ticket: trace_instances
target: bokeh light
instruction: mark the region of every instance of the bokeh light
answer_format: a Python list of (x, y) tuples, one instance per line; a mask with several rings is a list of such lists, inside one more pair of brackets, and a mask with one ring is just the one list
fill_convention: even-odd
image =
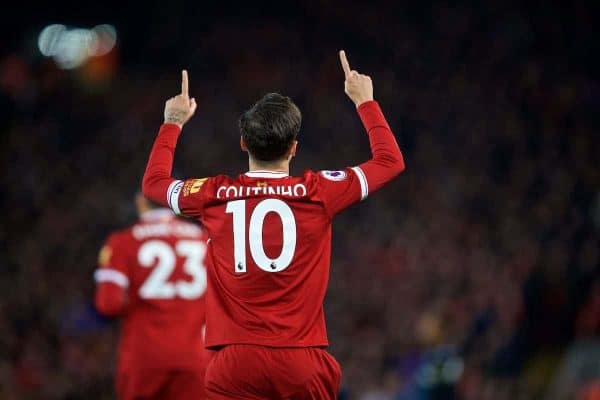
[(61, 24), (52, 24), (45, 27), (41, 32), (38, 38), (38, 46), (41, 54), (47, 57), (52, 57), (58, 66), (63, 69), (73, 69), (79, 67), (91, 58), (104, 55), (108, 53), (115, 47), (117, 39), (117, 34), (114, 26), (106, 24), (99, 25), (91, 29), (77, 28), (70, 28)]

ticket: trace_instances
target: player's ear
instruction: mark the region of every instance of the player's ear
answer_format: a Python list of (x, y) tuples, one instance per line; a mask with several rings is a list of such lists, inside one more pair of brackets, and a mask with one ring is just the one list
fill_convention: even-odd
[(243, 136), (240, 136), (240, 147), (242, 151), (247, 152), (248, 150), (248, 149), (243, 138)]
[(292, 144), (289, 151), (288, 159), (295, 157), (297, 149), (298, 141), (295, 140)]
[(138, 215), (140, 215), (146, 211), (148, 210), (148, 200), (145, 198), (141, 192), (137, 192), (135, 198), (135, 204)]

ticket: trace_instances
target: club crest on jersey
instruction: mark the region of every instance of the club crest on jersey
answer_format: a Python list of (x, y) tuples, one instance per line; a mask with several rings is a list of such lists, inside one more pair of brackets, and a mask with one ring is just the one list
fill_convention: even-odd
[(186, 181), (186, 182), (183, 188), (183, 195), (186, 196), (199, 192), (200, 189), (203, 184), (207, 179), (208, 178), (204, 178), (200, 179), (194, 179)]
[(346, 179), (347, 175), (345, 171), (336, 171), (324, 170), (322, 171), (321, 172), (322, 176), (327, 179), (333, 181), (341, 181), (345, 179)]

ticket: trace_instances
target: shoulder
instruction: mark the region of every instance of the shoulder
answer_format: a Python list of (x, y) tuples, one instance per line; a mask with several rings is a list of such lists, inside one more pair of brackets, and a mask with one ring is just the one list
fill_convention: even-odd
[(319, 175), (321, 179), (323, 179), (336, 182), (343, 181), (347, 179), (348, 179), (350, 172), (347, 168), (342, 170), (323, 170), (319, 171), (318, 175)]
[(352, 171), (346, 170), (309, 170), (304, 171), (301, 177), (298, 177), (306, 187), (308, 193), (311, 198), (321, 201), (323, 199), (324, 193), (328, 192), (332, 186), (337, 186), (340, 184), (347, 180)]
[(122, 229), (114, 231), (107, 236), (102, 247), (101, 248), (98, 255), (98, 266), (109, 266), (113, 257), (121, 255), (127, 252), (130, 247), (133, 240), (132, 231), (132, 226)]
[(135, 237), (134, 230), (142, 224), (139, 221), (125, 228), (114, 231), (108, 236), (105, 242), (105, 246), (110, 246), (114, 251), (121, 252), (127, 252), (133, 247), (137, 246), (138, 241)]
[(338, 170), (318, 170), (320, 171), (308, 170), (304, 171), (303, 175), (307, 181), (313, 181), (317, 183), (324, 182), (340, 182), (349, 179), (354, 172), (351, 168), (346, 168)]
[(181, 194), (185, 197), (201, 193), (207, 190), (214, 190), (214, 188), (224, 184), (232, 184), (238, 181), (238, 179), (230, 177), (226, 175), (215, 175), (215, 176), (199, 178), (191, 178), (181, 182)]
[(105, 243), (109, 245), (116, 246), (129, 241), (133, 239), (133, 233), (132, 235), (133, 230), (137, 224), (137, 223), (124, 228), (111, 232), (106, 238)]

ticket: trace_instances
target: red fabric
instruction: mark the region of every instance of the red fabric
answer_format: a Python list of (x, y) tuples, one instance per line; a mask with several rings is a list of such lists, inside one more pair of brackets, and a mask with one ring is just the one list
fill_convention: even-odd
[[(115, 317), (123, 314), (127, 311), (128, 301), (127, 292), (126, 288), (111, 281), (98, 282), (95, 298), (95, 305), (99, 312), (110, 317)], [(121, 240), (122, 234), (118, 233), (114, 233), (108, 237), (100, 253), (99, 265), (99, 269), (115, 271), (126, 277), (129, 275), (129, 252), (127, 248), (127, 241)]]
[(379, 106), (376, 102), (372, 101), (361, 104), (358, 108), (358, 112), (362, 122), (369, 135), (370, 147), (373, 155), (372, 159), (360, 165), (360, 167), (365, 173), (367, 177), (369, 185), (369, 194), (381, 188), (385, 184), (405, 169), (405, 165), (403, 157), (398, 145), (384, 116)]
[(95, 304), (98, 311), (106, 316), (113, 317), (119, 316), (125, 312), (127, 304), (127, 294), (125, 289), (113, 283), (108, 282), (98, 283), (95, 298)]
[(116, 388), (118, 400), (160, 399), (163, 400), (202, 400), (207, 399), (204, 382), (205, 376), (205, 368), (197, 368), (199, 369), (177, 370), (166, 371), (149, 369), (133, 369), (125, 371), (118, 371)]
[(341, 370), (339, 365), (333, 357), (323, 349), (311, 348), (273, 348), (251, 345), (231, 345), (217, 352), (207, 367), (206, 378), (206, 388), (209, 400), (245, 399), (250, 400), (276, 399), (321, 400), (336, 399), (340, 384), (341, 376)]
[(150, 155), (142, 183), (142, 191), (144, 196), (163, 206), (169, 206), (166, 199), (167, 189), (172, 181), (174, 180), (171, 176), (174, 152), (177, 140), (181, 131), (180, 126), (173, 124), (163, 124), (155, 141)]
[[(170, 177), (174, 151), (179, 129), (172, 125), (163, 125), (156, 140), (143, 181), (144, 194), (156, 202), (169, 205), (177, 212), (200, 219), (207, 230), (211, 239), (208, 248), (207, 334), (206, 345), (213, 348), (230, 344), (254, 344), (283, 347), (328, 346), (323, 306), (329, 275), (331, 244), (331, 221), (333, 216), (381, 187), (404, 169), (404, 162), (399, 147), (377, 103), (367, 102), (358, 107), (358, 112), (368, 134), (373, 158), (357, 167), (336, 171), (306, 172), (300, 177), (281, 176), (275, 173), (250, 173), (234, 178), (221, 175), (208, 178), (177, 181)], [(291, 261), (281, 270), (268, 259), (278, 258), (284, 248), (293, 249)], [(283, 239), (283, 213), (290, 209), (287, 243)], [(267, 209), (267, 214), (257, 220), (262, 223), (262, 236), (258, 231), (260, 223), (251, 223), (258, 208)], [(234, 241), (234, 216), (244, 219), (238, 233), (243, 239)], [(243, 264), (236, 262), (234, 254), (244, 244)], [(261, 267), (256, 258), (262, 251), (267, 258)], [(272, 209), (277, 202), (278, 210)]]
[[(401, 151), (377, 102), (369, 101), (360, 105), (357, 110), (363, 124), (369, 135), (370, 146), (373, 155), (372, 159), (361, 165), (369, 180), (369, 187), (371, 192), (378, 189), (385, 183), (404, 170), (405, 166)], [(176, 124), (162, 124), (152, 149), (143, 179), (142, 188), (143, 194), (157, 203), (169, 207), (166, 197), (168, 187), (174, 180), (171, 176), (175, 148), (181, 129)]]
[[(197, 225), (175, 218), (170, 210), (163, 210), (170, 216), (156, 220), (143, 220), (127, 229), (111, 234), (101, 253), (101, 261), (96, 273), (96, 279), (110, 279), (97, 282), (96, 305), (101, 313), (121, 316), (121, 334), (118, 353), (118, 369), (125, 371), (150, 368), (160, 371), (203, 368), (205, 353), (202, 335), (205, 319), (205, 301), (206, 273), (203, 263), (206, 246), (206, 233)], [(126, 280), (126, 286), (121, 285), (121, 274)]]

